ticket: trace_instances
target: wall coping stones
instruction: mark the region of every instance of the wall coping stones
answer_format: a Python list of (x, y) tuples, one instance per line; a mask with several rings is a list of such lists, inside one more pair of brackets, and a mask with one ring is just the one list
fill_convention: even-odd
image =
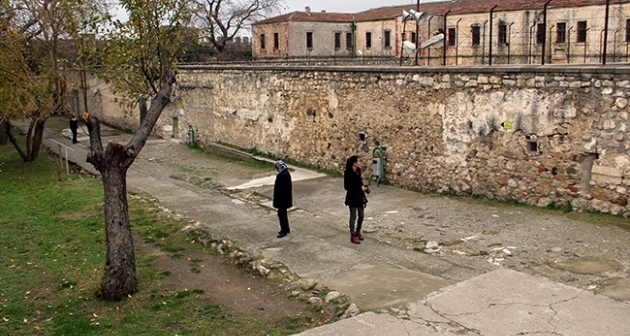
[(178, 69), (184, 71), (207, 70), (228, 70), (251, 71), (297, 71), (312, 72), (316, 71), (325, 72), (355, 73), (360, 72), (430, 74), (456, 73), (460, 74), (465, 73), (504, 73), (511, 74), (520, 73), (543, 74), (630, 74), (630, 67), (619, 65), (594, 65), (590, 66), (565, 64), (559, 65), (524, 65), (504, 66), (500, 65), (486, 66), (449, 66), (439, 67), (433, 66), (429, 67), (425, 66), (414, 67), (384, 66), (330, 66), (308, 65), (240, 65), (236, 64), (222, 65), (209, 65), (179, 65)]

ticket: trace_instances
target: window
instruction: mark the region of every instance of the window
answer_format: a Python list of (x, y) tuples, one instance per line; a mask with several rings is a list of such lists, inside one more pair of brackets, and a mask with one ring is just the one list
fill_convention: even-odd
[(265, 34), (260, 34), (260, 49), (265, 49)]
[(313, 49), (313, 33), (311, 32), (307, 32), (306, 35), (306, 46), (308, 50)]
[(353, 46), (352, 39), (352, 33), (348, 32), (346, 34), (346, 49), (350, 50), (351, 48), (352, 50), (352, 44)]
[(506, 24), (502, 23), (501, 22), (498, 26), (498, 45), (506, 45), (507, 43), (507, 28)]
[(389, 30), (385, 30), (387, 31), (384, 31), (384, 48), (391, 48), (391, 33)]
[(335, 32), (334, 37), (334, 46), (335, 50), (339, 50), (341, 47), (341, 33), (339, 32)]
[(448, 45), (451, 46), (455, 46), (456, 44), (456, 32), (455, 28), (449, 28), (448, 31)]
[(537, 24), (536, 39), (536, 43), (539, 44), (543, 44), (545, 41), (545, 24), (543, 23), (539, 23)]
[(565, 43), (566, 41), (566, 23), (564, 22), (558, 22), (556, 25), (557, 29), (556, 34), (556, 43)]
[(411, 32), (411, 35), (410, 42), (415, 43), (416, 43), (416, 34), (415, 32)]
[(277, 33), (274, 33), (274, 49), (277, 50), (279, 49), (279, 33), (275, 32)]
[(578, 21), (577, 24), (577, 32), (576, 30), (577, 36), (577, 43), (584, 43), (586, 42), (587, 32), (587, 22), (585, 21)]
[(480, 45), (480, 28), (478, 25), (470, 27), (472, 28), (471, 33), (472, 31), (472, 44), (473, 46), (478, 45)]
[(366, 32), (366, 44), (365, 42), (366, 49), (370, 49), (372, 45), (372, 36), (371, 32)]
[(630, 42), (630, 19), (627, 19), (626, 22), (626, 37), (625, 41), (628, 42)]

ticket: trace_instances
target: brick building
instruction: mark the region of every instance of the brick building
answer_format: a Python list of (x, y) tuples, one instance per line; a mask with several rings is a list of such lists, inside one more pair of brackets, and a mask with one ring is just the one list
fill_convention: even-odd
[(428, 47), (417, 51), (418, 65), (511, 64), (573, 63), (600, 63), (604, 61), (604, 49), (606, 62), (627, 62), (630, 37), (630, 0), (609, 0), (607, 30), (606, 25), (607, 0), (453, 0), (420, 4), (418, 11), (426, 13), (425, 19), (416, 30), (415, 21), (403, 21), (402, 11), (417, 10), (416, 5), (407, 5), (383, 7), (352, 14), (344, 13), (311, 12), (308, 6), (304, 12), (293, 12), (255, 23), (252, 29), (252, 53), (255, 58), (351, 57), (383, 57), (404, 58), (415, 63), (414, 53), (405, 52), (401, 47), (403, 40), (421, 44), (438, 33), (444, 33), (444, 47)]

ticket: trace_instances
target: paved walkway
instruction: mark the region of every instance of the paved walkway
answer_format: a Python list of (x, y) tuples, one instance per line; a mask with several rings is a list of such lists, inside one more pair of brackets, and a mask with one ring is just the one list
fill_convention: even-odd
[[(377, 237), (380, 225), (389, 221), (413, 223), (418, 217), (418, 213), (401, 209), (418, 209), (432, 201), (419, 194), (387, 186), (379, 186), (370, 196), (369, 211), (380, 216), (366, 219), (367, 240), (360, 245), (350, 244), (345, 222), (347, 214), (338, 191), (343, 189), (341, 180), (300, 171), (301, 180), (294, 183), (295, 199), (298, 209), (290, 213), (292, 233), (285, 239), (274, 238), (278, 227), (275, 212), (263, 206), (233, 199), (216, 190), (198, 190), (171, 179), (152, 176), (148, 160), (137, 160), (129, 171), (127, 180), (129, 190), (146, 193), (158, 198), (163, 206), (198, 221), (217, 236), (228, 237), (244, 248), (261, 251), (265, 256), (282, 262), (302, 278), (315, 280), (348, 295), (365, 312), (351, 318), (304, 332), (300, 335), (599, 335), (630, 335), (630, 304), (543, 278), (504, 268), (496, 257), (484, 268), (412, 249)], [(62, 135), (48, 132), (44, 144), (54, 150), (60, 148), (55, 142), (66, 144), (75, 150), (69, 152), (70, 160), (93, 172), (93, 167), (85, 162), (88, 142), (85, 137), (76, 145)], [(263, 178), (247, 185), (263, 195), (270, 195), (272, 180)], [(168, 140), (150, 140), (147, 147), (160, 145), (162, 149), (177, 145)], [(459, 203), (439, 198), (437, 205), (458, 210)], [(487, 214), (491, 211), (479, 204), (479, 212)]]

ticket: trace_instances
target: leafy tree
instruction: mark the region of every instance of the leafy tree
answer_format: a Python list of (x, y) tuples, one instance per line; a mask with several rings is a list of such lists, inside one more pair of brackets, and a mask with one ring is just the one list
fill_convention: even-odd
[[(52, 0), (48, 1), (28, 0), (1, 0), (0, 5), (0, 47), (3, 51), (0, 55), (0, 103), (3, 107), (1, 118), (9, 125), (5, 129), (6, 135), (25, 161), (33, 161), (37, 159), (44, 131), (44, 125), (49, 116), (62, 113), (65, 109), (66, 85), (62, 61), (63, 41), (72, 36), (76, 22), (96, 8), (92, 3), (76, 0)], [(30, 122), (26, 140), (26, 149), (24, 151), (11, 133), (10, 121), (15, 119), (26, 119)]]
[(279, 10), (284, 2), (283, 0), (191, 0), (191, 6), (194, 14), (193, 19), (194, 25), (200, 29), (200, 37), (209, 41), (217, 50), (220, 55), (225, 51), (226, 44), (234, 38), (240, 31), (248, 26), (253, 22), (261, 19)]
[(145, 117), (132, 139), (125, 145), (111, 142), (104, 148), (101, 140), (100, 123), (97, 118), (86, 112), (83, 117), (89, 131), (91, 150), (86, 159), (102, 174), (105, 197), (104, 212), (107, 243), (105, 278), (101, 288), (101, 294), (104, 299), (117, 301), (137, 292), (137, 282), (134, 250), (129, 219), (126, 189), (126, 175), (128, 169), (142, 149), (152, 129), (165, 106), (169, 103), (172, 87), (175, 82), (175, 61), (183, 48), (181, 35), (190, 20), (184, 0), (122, 0), (121, 4), (128, 13), (129, 17), (128, 21), (123, 22), (119, 20), (113, 22), (113, 27), (105, 37), (106, 45), (100, 54), (102, 66), (96, 74), (112, 85), (113, 91), (123, 97), (128, 105), (133, 105), (142, 100), (150, 100), (150, 106)]

